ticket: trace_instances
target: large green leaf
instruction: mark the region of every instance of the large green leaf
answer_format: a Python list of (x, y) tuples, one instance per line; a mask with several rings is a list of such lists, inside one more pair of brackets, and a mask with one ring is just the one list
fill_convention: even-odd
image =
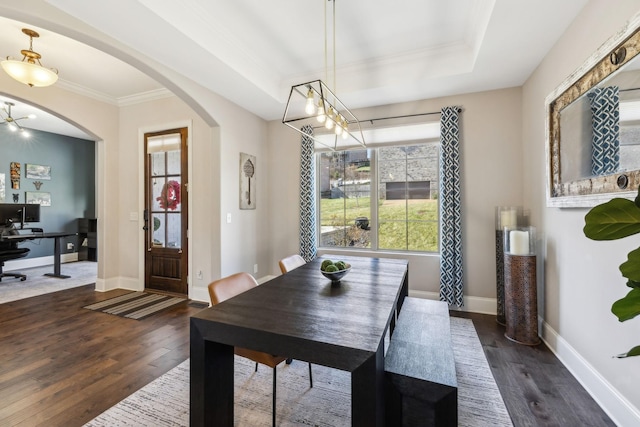
[(640, 232), (640, 208), (631, 200), (619, 198), (615, 198), (607, 202), (593, 208), (586, 214), (585, 219), (584, 234), (589, 238), (593, 240), (614, 240), (629, 236)]
[(636, 346), (634, 347), (626, 353), (623, 353), (615, 356), (618, 358), (623, 358), (635, 356), (639, 356), (640, 354), (640, 346)]
[(611, 310), (618, 318), (619, 321), (622, 322), (633, 318), (640, 314), (640, 288), (633, 288), (627, 295), (621, 299), (613, 303)]
[[(630, 252), (628, 255), (627, 261), (620, 265), (620, 270), (623, 276), (633, 282), (640, 282), (640, 247)], [(629, 285), (629, 283), (626, 284)]]
[(627, 282), (627, 286), (631, 288), (640, 288), (640, 282), (637, 282), (632, 280), (628, 280)]

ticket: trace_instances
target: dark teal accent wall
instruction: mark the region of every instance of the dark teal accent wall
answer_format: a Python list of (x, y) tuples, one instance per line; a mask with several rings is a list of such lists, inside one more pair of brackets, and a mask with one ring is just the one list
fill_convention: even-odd
[[(82, 217), (95, 218), (95, 142), (51, 133), (31, 130), (31, 138), (23, 138), (19, 132), (12, 132), (4, 125), (0, 125), (0, 173), (5, 174), (5, 203), (13, 203), (13, 193), (19, 194), (19, 202), (25, 203), (25, 191), (37, 191), (33, 183), (38, 180), (26, 178), (26, 163), (51, 166), (51, 180), (39, 180), (43, 183), (39, 191), (51, 193), (51, 206), (41, 206), (41, 222), (30, 225), (43, 228), (45, 232), (66, 231), (77, 232), (76, 219)], [(23, 242), (21, 246), (30, 248), (29, 258), (33, 258), (53, 255), (54, 245), (53, 238)], [(21, 166), (20, 188), (16, 190), (11, 188), (10, 169), (10, 162), (19, 162)], [(66, 241), (74, 243), (74, 253), (79, 248), (75, 237), (69, 237)], [(66, 250), (66, 242), (62, 248), (62, 253), (73, 252)]]

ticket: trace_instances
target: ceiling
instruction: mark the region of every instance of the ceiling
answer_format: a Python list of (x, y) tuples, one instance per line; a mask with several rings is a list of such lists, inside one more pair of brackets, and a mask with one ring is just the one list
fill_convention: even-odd
[[(397, 0), (393, 2), (359, 0), (337, 1), (311, 0), (231, 1), (181, 0), (112, 0), (108, 2), (79, 2), (75, 0), (49, 0), (41, 2), (86, 24), (112, 39), (193, 80), (267, 120), (281, 119), (291, 85), (320, 78), (333, 88), (342, 101), (351, 109), (503, 88), (521, 86), (584, 6), (588, 0), (448, 0)], [(33, 25), (0, 17), (0, 56), (20, 57), (20, 50), (28, 47), (29, 40), (20, 30), (25, 27), (34, 28), (42, 36), (34, 41), (33, 49), (42, 54), (42, 65), (59, 69), (59, 86), (116, 105), (125, 105), (146, 95), (165, 91), (162, 85), (122, 61), (80, 42)], [(72, 126), (56, 123), (55, 116), (39, 110), (24, 126), (79, 137), (88, 137)], [(29, 106), (16, 102), (13, 117), (31, 114)], [(336, 50), (332, 49), (332, 9), (335, 4)], [(327, 5), (328, 33), (325, 37), (324, 12)], [(328, 60), (325, 64), (325, 39)], [(336, 59), (334, 81), (333, 55)]]

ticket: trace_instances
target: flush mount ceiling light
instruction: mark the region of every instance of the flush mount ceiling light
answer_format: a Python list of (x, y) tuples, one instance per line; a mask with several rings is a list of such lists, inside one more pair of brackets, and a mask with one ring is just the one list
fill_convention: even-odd
[(1, 66), (7, 74), (16, 80), (29, 86), (44, 87), (54, 84), (58, 78), (58, 71), (55, 69), (51, 69), (43, 67), (40, 61), (41, 55), (33, 50), (33, 38), (38, 38), (39, 34), (35, 31), (25, 28), (21, 31), (30, 38), (30, 42), (29, 49), (24, 49), (20, 51), (23, 56), (22, 60), (11, 59), (8, 55), (7, 59), (1, 62)]
[(32, 119), (36, 117), (35, 115), (31, 114), (30, 115), (18, 118), (13, 118), (11, 114), (11, 109), (15, 104), (11, 102), (5, 101), (4, 104), (3, 110), (6, 116), (7, 117), (3, 117), (1, 113), (0, 116), (3, 120), (0, 124), (6, 124), (9, 129), (14, 132), (20, 131), (21, 135), (25, 137), (29, 137), (30, 133), (23, 127), (22, 127), (18, 121), (31, 118)]
[[(303, 126), (310, 125), (315, 128), (320, 128), (319, 132), (310, 137), (320, 144), (333, 150), (337, 150), (338, 142), (341, 138), (341, 145), (349, 146), (354, 145), (366, 146), (360, 123), (353, 113), (339, 100), (335, 94), (336, 77), (335, 50), (336, 41), (335, 34), (335, 0), (325, 0), (325, 79), (327, 79), (328, 70), (327, 63), (327, 17), (326, 2), (333, 1), (332, 25), (333, 31), (332, 41), (333, 45), (333, 91), (321, 80), (316, 80), (304, 83), (293, 85), (286, 105), (282, 123), (304, 135), (309, 136), (301, 130)], [(333, 134), (333, 145), (327, 144), (326, 134), (330, 132)], [(315, 137), (325, 132), (325, 138), (321, 139)]]

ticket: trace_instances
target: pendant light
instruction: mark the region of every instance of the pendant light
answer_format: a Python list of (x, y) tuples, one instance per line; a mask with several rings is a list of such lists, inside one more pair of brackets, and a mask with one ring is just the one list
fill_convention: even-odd
[[(339, 137), (343, 140), (342, 144), (346, 146), (360, 145), (366, 147), (360, 123), (353, 113), (341, 102), (335, 94), (336, 74), (335, 48), (336, 44), (335, 31), (336, 27), (335, 12), (335, 0), (325, 0), (325, 80), (328, 76), (327, 55), (327, 2), (333, 2), (333, 11), (332, 15), (333, 27), (333, 92), (321, 79), (294, 85), (292, 85), (282, 121), (282, 123), (304, 135), (309, 136), (301, 130), (304, 125), (310, 125), (321, 130), (310, 137), (319, 143), (332, 150), (337, 150)], [(328, 131), (333, 135), (333, 145), (329, 144), (327, 136)]]
[(46, 68), (40, 62), (41, 55), (33, 50), (33, 38), (38, 38), (39, 34), (35, 31), (30, 29), (25, 28), (21, 31), (30, 38), (30, 42), (29, 49), (20, 50), (23, 56), (22, 60), (17, 60), (10, 57), (0, 63), (5, 72), (10, 76), (16, 80), (31, 87), (45, 87), (54, 84), (58, 78), (58, 70)]

